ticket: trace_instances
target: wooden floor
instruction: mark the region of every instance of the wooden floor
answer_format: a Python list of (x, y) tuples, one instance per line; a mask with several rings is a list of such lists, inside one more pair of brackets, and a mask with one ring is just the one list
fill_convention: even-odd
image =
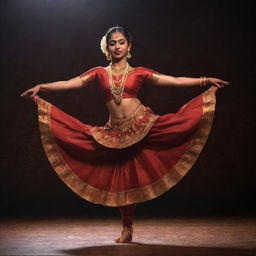
[(250, 218), (194, 218), (136, 219), (134, 225), (134, 233), (133, 242), (128, 244), (117, 244), (113, 241), (119, 234), (121, 230), (120, 220), (100, 219), (76, 219), (67, 218), (65, 219), (49, 219), (11, 220), (3, 220), (0, 225), (0, 255), (59, 255), (116, 256), (136, 256), (140, 255), (159, 256), (163, 255), (174, 256), (233, 256), (256, 255), (256, 219)]

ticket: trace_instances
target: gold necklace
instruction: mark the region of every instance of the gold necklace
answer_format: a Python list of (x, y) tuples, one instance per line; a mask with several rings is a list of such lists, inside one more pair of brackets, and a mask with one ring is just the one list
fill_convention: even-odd
[(116, 74), (114, 75), (119, 76), (121, 72), (122, 73), (126, 68), (126, 66), (118, 69), (119, 68), (113, 68), (111, 64), (111, 66), (112, 74)]
[(107, 68), (109, 81), (110, 87), (110, 89), (116, 103), (116, 104), (120, 104), (122, 100), (124, 90), (124, 86), (128, 73), (129, 65), (127, 62), (127, 64), (120, 83), (116, 84), (113, 80), (113, 76), (111, 66), (108, 66)]

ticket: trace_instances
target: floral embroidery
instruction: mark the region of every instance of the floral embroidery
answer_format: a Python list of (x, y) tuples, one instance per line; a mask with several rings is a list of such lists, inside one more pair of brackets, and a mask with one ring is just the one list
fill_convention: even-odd
[(98, 127), (96, 126), (91, 129), (91, 133), (95, 140), (106, 147), (113, 148), (125, 148), (130, 146), (136, 143), (144, 138), (154, 124), (156, 120), (157, 120), (159, 116), (154, 114), (152, 110), (148, 107), (141, 105), (136, 111), (136, 112), (129, 117), (122, 119), (111, 119), (107, 122), (105, 126)]

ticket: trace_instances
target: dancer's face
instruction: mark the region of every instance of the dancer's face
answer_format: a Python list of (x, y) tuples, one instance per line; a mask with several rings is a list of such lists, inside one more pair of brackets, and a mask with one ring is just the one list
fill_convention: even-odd
[(130, 49), (130, 46), (127, 40), (123, 34), (119, 32), (116, 32), (112, 34), (108, 43), (107, 49), (110, 54), (112, 59), (121, 59), (125, 57)]

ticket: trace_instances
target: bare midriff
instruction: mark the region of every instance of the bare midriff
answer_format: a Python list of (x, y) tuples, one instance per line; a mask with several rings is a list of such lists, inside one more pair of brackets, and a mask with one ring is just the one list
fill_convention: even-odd
[(107, 107), (111, 118), (115, 119), (119, 118), (118, 119), (126, 118), (133, 114), (138, 108), (141, 104), (140, 100), (137, 98), (124, 98), (126, 99), (122, 99), (122, 101), (119, 105), (114, 102), (116, 101), (112, 100), (108, 101), (106, 104)]

